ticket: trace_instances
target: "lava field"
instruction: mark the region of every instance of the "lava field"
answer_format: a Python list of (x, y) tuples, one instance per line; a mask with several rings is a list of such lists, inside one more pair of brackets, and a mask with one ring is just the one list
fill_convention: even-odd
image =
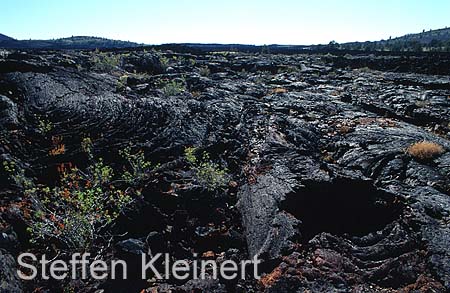
[[(223, 52), (197, 54), (135, 49), (104, 51), (38, 51), (0, 50), (0, 292), (446, 292), (450, 289), (450, 56), (418, 56), (306, 54), (274, 54)], [(100, 260), (125, 259), (130, 269), (126, 280), (21, 280), (17, 274), (17, 256), (24, 252), (47, 255), (55, 259), (66, 259), (74, 252), (87, 251)], [(241, 261), (257, 255), (261, 260), (260, 279), (230, 280), (209, 278), (188, 280), (141, 278), (139, 269), (140, 254), (169, 253), (174, 260), (209, 259), (220, 263), (228, 260)]]

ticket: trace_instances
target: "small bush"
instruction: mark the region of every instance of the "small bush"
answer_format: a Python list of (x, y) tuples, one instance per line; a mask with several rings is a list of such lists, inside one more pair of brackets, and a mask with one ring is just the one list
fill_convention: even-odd
[(92, 64), (92, 68), (96, 71), (105, 72), (109, 72), (116, 68), (119, 65), (120, 61), (120, 56), (118, 55), (99, 52), (97, 49), (92, 55), (90, 59), (90, 60)]
[(138, 83), (143, 83), (146, 79), (150, 78), (149, 77), (148, 73), (142, 72), (138, 72), (134, 71), (133, 73), (127, 73), (120, 76), (116, 82), (116, 88), (118, 91), (122, 91), (126, 89), (128, 85), (134, 85)]
[(129, 147), (119, 153), (126, 159), (128, 164), (126, 168), (131, 170), (121, 174), (115, 175), (115, 171), (100, 158), (93, 160), (93, 147), (91, 139), (87, 137), (82, 140), (81, 147), (83, 151), (88, 154), (91, 164), (82, 171), (71, 164), (62, 164), (58, 169), (60, 180), (52, 187), (23, 183), (24, 172), (18, 172), (14, 163), (4, 163), (7, 171), (15, 175), (13, 179), (23, 186), (25, 196), (32, 204), (32, 211), (27, 218), (28, 230), (31, 236), (31, 243), (47, 246), (50, 239), (58, 248), (70, 251), (88, 250), (104, 239), (105, 229), (111, 225), (117, 218), (140, 194), (139, 189), (132, 188), (119, 179), (124, 178), (127, 183), (135, 183), (139, 181), (150, 167), (150, 163), (146, 161), (142, 151), (133, 154)]
[(183, 66), (195, 66), (196, 62), (196, 60), (192, 58), (183, 57), (183, 56), (180, 57), (174, 56), (173, 59), (178, 60), (178, 63)]
[(129, 167), (123, 174), (121, 178), (129, 184), (133, 185), (141, 182), (145, 178), (145, 174), (149, 172), (152, 169), (159, 166), (152, 166), (151, 162), (146, 161), (144, 151), (140, 150), (136, 152), (132, 152), (131, 147), (128, 147), (123, 150), (119, 151), (119, 153), (128, 163)]
[(36, 116), (38, 123), (37, 127), (39, 131), (40, 132), (45, 135), (46, 135), (54, 129), (54, 126), (52, 122), (45, 118), (40, 116)]
[(160, 56), (159, 59), (162, 67), (165, 71), (170, 65), (170, 59), (164, 56)]
[(92, 154), (93, 149), (93, 145), (92, 141), (90, 137), (84, 137), (81, 143), (81, 148), (83, 152), (87, 154), (88, 158), (91, 159), (93, 158), (93, 152)]
[(21, 168), (13, 161), (4, 161), (3, 164), (4, 169), (16, 186), (22, 189), (32, 188), (34, 185), (32, 181), (26, 177), (25, 172), (25, 170)]
[(183, 92), (186, 90), (184, 83), (173, 80), (165, 84), (162, 89), (164, 94), (167, 96), (173, 96)]
[(54, 188), (42, 187), (28, 189), (24, 192), (33, 203), (33, 215), (29, 221), (28, 231), (31, 235), (31, 242), (46, 245), (49, 239), (53, 239), (64, 248), (71, 250), (87, 249), (92, 246), (97, 238), (101, 236), (101, 230), (117, 218), (120, 213), (133, 201), (133, 193), (129, 190), (123, 190), (114, 185), (114, 174), (113, 169), (104, 163), (101, 158), (83, 171), (73, 168), (67, 170), (61, 167), (62, 172), (60, 181)]
[(409, 154), (415, 158), (421, 160), (428, 160), (433, 159), (445, 152), (444, 151), (444, 148), (440, 145), (436, 143), (427, 141), (420, 141), (422, 142), (417, 142), (408, 147), (407, 152)]
[(196, 149), (195, 147), (186, 147), (184, 153), (185, 151), (185, 158), (189, 164), (194, 165), (198, 164), (197, 163), (197, 159), (195, 155)]
[(209, 67), (207, 66), (203, 66), (205, 67), (201, 67), (199, 70), (199, 73), (201, 76), (208, 77), (210, 74), (211, 73)]
[(185, 158), (194, 172), (196, 181), (202, 186), (211, 191), (219, 189), (227, 184), (227, 170), (224, 168), (222, 168), (217, 164), (211, 161), (209, 153), (203, 152), (202, 159), (198, 159), (195, 154), (197, 150), (193, 147), (189, 147), (185, 149)]
[(118, 80), (117, 81), (116, 86), (117, 90), (119, 90), (120, 91), (125, 89), (127, 85), (128, 81), (128, 77), (130, 77), (126, 74), (121, 76), (120, 76)]

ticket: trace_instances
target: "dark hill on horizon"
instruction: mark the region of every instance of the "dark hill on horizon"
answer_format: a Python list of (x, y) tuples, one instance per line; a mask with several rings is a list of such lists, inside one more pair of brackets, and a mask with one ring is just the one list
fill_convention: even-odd
[(352, 42), (340, 44), (330, 43), (329, 46), (334, 46), (340, 49), (374, 51), (411, 51), (415, 52), (422, 51), (450, 52), (450, 28), (447, 28), (424, 31), (420, 33), (408, 34), (400, 37), (390, 38), (387, 40), (383, 40), (371, 42)]
[(391, 39), (390, 41), (417, 41), (422, 44), (427, 44), (433, 41), (433, 40), (437, 41), (441, 41), (444, 42), (450, 40), (450, 28), (445, 28), (441, 29), (438, 29), (434, 30), (424, 31), (420, 33), (410, 34), (404, 35), (404, 36)]
[(75, 36), (64, 38), (48, 40), (16, 40), (10, 37), (4, 35), (0, 35), (0, 48), (27, 49), (91, 49), (128, 48), (141, 46), (144, 45), (128, 41), (114, 40), (105, 38), (85, 36)]
[(14, 41), (14, 39), (10, 37), (0, 33), (0, 41)]

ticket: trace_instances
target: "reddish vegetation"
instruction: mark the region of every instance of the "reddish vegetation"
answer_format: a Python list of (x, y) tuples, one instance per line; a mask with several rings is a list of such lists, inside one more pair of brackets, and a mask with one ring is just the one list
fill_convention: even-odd
[(281, 268), (280, 267), (276, 267), (272, 272), (264, 276), (260, 279), (260, 282), (265, 288), (270, 287), (280, 279), (283, 273)]

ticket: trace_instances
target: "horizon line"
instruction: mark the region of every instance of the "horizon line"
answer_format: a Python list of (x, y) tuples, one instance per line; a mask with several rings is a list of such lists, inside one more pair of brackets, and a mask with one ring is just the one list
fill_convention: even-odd
[(181, 45), (186, 44), (214, 45), (236, 45), (259, 46), (314, 46), (327, 45), (332, 42), (336, 42), (338, 44), (355, 43), (360, 43), (373, 42), (392, 40), (406, 36), (424, 33), (424, 32), (444, 30), (450, 28), (447, 26), (439, 28), (424, 30), (420, 32), (407, 33), (402, 35), (389, 38), (385, 38), (376, 40), (358, 40), (343, 42), (337, 42), (335, 40), (331, 40), (327, 43), (298, 44), (288, 43), (290, 44), (276, 43), (267, 43), (263, 44), (249, 43), (231, 43), (209, 42), (177, 42), (155, 43), (148, 43), (138, 42), (130, 40), (126, 40), (117, 38), (111, 38), (99, 36), (89, 35), (76, 35), (60, 37), (56, 37), (47, 39), (32, 38), (26, 39), (17, 39), (11, 36), (6, 34), (0, 33), (7, 37), (11, 38), (16, 41), (48, 41), (53, 40), (66, 39), (76, 37), (81, 37), (96, 38), (108, 40), (117, 41), (128, 42), (144, 46), (169, 45), (177, 44)]

